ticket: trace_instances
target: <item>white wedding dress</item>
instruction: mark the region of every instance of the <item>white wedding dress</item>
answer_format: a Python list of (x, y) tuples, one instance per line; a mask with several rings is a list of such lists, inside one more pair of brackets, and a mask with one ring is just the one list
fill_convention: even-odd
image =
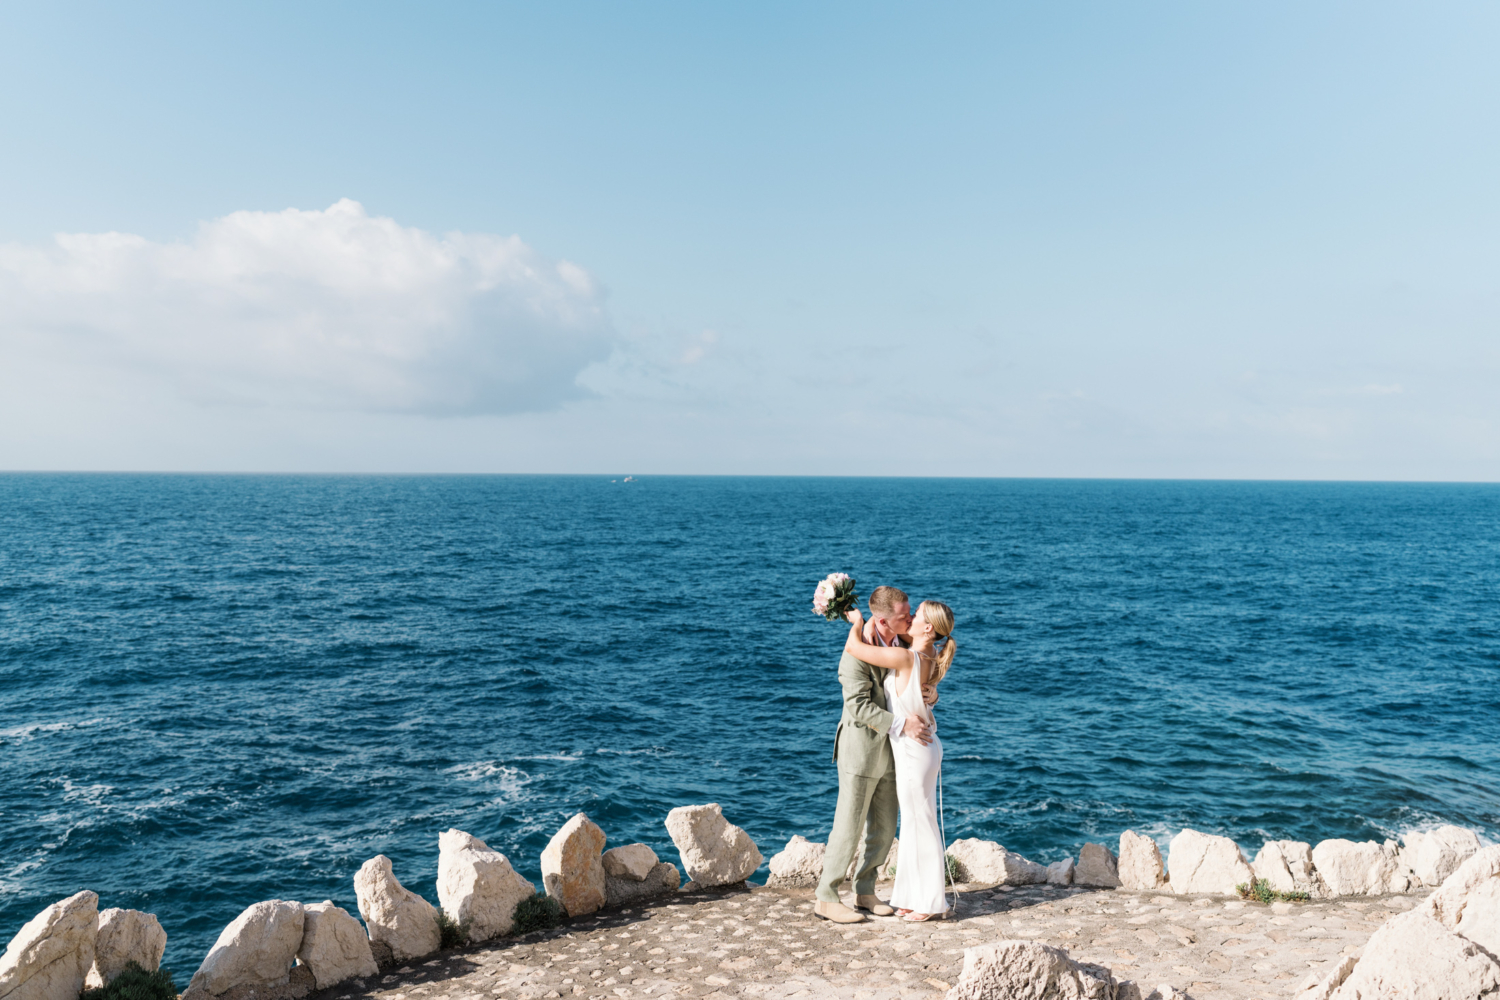
[(914, 665), (904, 692), (898, 693), (895, 672), (887, 672), (884, 684), (890, 710), (898, 716), (920, 717), (929, 722), (933, 731), (933, 741), (927, 745), (904, 735), (891, 737), (900, 815), (896, 876), (890, 906), (919, 913), (938, 914), (945, 912), (945, 848), (938, 820), (936, 791), (943, 747), (936, 735), (936, 719), (922, 700), (920, 654), (913, 652)]

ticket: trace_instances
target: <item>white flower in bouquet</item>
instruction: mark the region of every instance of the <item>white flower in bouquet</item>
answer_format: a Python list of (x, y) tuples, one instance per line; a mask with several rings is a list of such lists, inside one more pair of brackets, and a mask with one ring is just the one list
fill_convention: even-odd
[(857, 606), (858, 596), (855, 592), (855, 580), (847, 574), (835, 572), (817, 583), (813, 600), (813, 612), (821, 615), (830, 621), (841, 621), (847, 612)]

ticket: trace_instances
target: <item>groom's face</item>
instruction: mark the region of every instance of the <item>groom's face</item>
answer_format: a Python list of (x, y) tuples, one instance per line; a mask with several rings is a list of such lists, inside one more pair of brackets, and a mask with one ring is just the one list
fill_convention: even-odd
[(889, 615), (877, 616), (877, 626), (882, 627), (885, 634), (901, 636), (907, 635), (913, 619), (908, 602), (903, 602), (896, 605)]

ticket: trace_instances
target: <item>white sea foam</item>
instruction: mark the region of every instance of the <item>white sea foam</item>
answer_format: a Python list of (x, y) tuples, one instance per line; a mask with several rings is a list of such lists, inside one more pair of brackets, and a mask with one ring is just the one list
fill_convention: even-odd
[(50, 733), (82, 728), (104, 723), (105, 719), (101, 717), (88, 720), (47, 723), (32, 723), (0, 730), (0, 740), (13, 740), (17, 742), (25, 742), (40, 733)]
[(114, 791), (114, 786), (102, 784), (82, 785), (76, 785), (70, 780), (65, 780), (63, 784), (64, 792), (64, 802), (78, 802), (97, 807), (102, 807), (104, 797)]
[[(1386, 826), (1377, 826), (1383, 836), (1403, 844), (1411, 835), (1428, 833), (1444, 826), (1463, 826), (1428, 813), (1422, 813), (1420, 818), (1393, 828)], [(1490, 846), (1492, 841), (1486, 837), (1482, 828), (1471, 826), (1464, 826), (1475, 833), (1482, 846)]]
[(492, 760), (455, 765), (445, 769), (443, 773), (451, 774), (460, 781), (476, 781), (488, 779), (498, 775), (502, 780), (519, 778), (529, 780), (529, 775), (515, 767)]
[(408, 818), (410, 822), (426, 825), (459, 820), (472, 814), (472, 807), (466, 806), (454, 806), (443, 808), (411, 814)]
[(1170, 824), (1160, 821), (1153, 821), (1148, 823), (1132, 825), (1127, 827), (1139, 835), (1148, 837), (1156, 843), (1164, 859), (1167, 855), (1171, 839), (1184, 829), (1184, 823)]
[(489, 790), (498, 793), (486, 805), (513, 805), (530, 797), (524, 790), (534, 779), (530, 774), (512, 765), (489, 760), (458, 765), (445, 769), (444, 773), (451, 774), (459, 781), (483, 783)]
[(518, 843), (535, 834), (550, 836), (557, 830), (560, 825), (553, 817), (526, 815), (519, 818), (516, 831), (512, 836), (513, 840)]
[[(42, 867), (46, 860), (45, 853), (39, 851), (30, 858), (15, 865), (4, 874), (6, 879), (16, 878), (28, 872)], [(11, 891), (19, 891), (20, 883), (10, 883), (16, 887)], [(0, 887), (8, 884), (0, 881)]]

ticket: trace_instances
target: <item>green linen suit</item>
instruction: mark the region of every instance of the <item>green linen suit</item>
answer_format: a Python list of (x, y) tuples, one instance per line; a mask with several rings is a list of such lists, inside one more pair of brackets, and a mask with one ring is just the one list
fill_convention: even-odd
[(887, 857), (897, 826), (899, 812), (893, 757), (888, 736), (894, 717), (888, 708), (883, 682), (887, 671), (864, 662), (845, 652), (837, 670), (845, 702), (835, 739), (834, 760), (838, 768), (839, 788), (836, 812), (825, 855), (825, 863), (816, 894), (818, 900), (839, 902), (838, 890), (858, 849), (862, 846), (861, 861), (853, 882), (856, 894), (873, 894), (877, 870)]

